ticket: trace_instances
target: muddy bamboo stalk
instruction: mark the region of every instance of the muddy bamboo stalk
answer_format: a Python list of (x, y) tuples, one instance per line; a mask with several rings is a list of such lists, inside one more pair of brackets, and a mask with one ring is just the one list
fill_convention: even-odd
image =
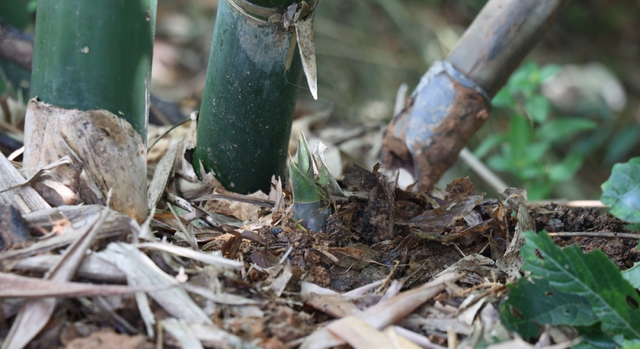
[[(201, 162), (206, 172), (213, 171), (218, 180), (229, 190), (240, 193), (247, 193), (262, 190), (268, 192), (272, 174), (285, 179), (288, 142), (299, 85), (303, 70), (295, 34), (302, 22), (312, 25), (316, 2), (299, 2), (292, 0), (220, 0), (218, 8), (211, 51), (198, 126), (194, 165), (198, 169)], [(312, 51), (313, 63), (313, 76), (315, 79), (315, 56)], [(311, 50), (313, 40), (311, 32)]]
[(471, 137), (483, 124), (489, 115), (491, 99), (504, 84), (526, 55), (535, 45), (570, 0), (490, 0), (475, 19), (444, 62), (436, 62), (423, 77), (400, 113), (396, 115), (389, 125), (384, 137), (382, 159), (386, 167), (395, 168), (403, 167), (417, 175), (419, 190), (431, 190), (440, 178), (457, 160), (459, 153)]

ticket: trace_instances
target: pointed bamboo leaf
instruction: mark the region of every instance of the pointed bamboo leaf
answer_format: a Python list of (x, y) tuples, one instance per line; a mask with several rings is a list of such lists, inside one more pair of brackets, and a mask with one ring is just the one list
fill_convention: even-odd
[(305, 204), (318, 202), (322, 200), (322, 196), (319, 191), (320, 189), (313, 180), (313, 177), (306, 176), (293, 162), (290, 166), (290, 172), (293, 190), (293, 197), (294, 203), (298, 203)]
[(297, 162), (297, 167), (305, 176), (309, 176), (312, 170), (311, 162), (312, 162), (310, 149), (306, 138), (304, 132), (301, 131), (298, 137)]
[(302, 131), (298, 138), (298, 144), (297, 163), (292, 161), (290, 164), (290, 174), (291, 178), (294, 203), (293, 208), (295, 220), (302, 220), (302, 225), (311, 230), (317, 232), (325, 229), (327, 217), (330, 213), (329, 203), (327, 199), (328, 195), (324, 189), (316, 182), (314, 170), (318, 168), (311, 156), (306, 138)]

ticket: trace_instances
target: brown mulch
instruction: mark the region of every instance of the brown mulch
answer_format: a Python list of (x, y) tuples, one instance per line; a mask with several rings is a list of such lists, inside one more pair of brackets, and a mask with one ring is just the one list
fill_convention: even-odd
[[(467, 177), (452, 182), (441, 195), (408, 192), (400, 189), (376, 168), (372, 172), (357, 166), (341, 182), (350, 194), (343, 198), (336, 198), (325, 232), (310, 232), (293, 221), (289, 194), (275, 183), (271, 195), (238, 195), (200, 183), (194, 183), (210, 191), (185, 201), (179, 185), (179, 174), (172, 180), (149, 225), (153, 235), (174, 245), (209, 254), (220, 254), (228, 259), (243, 262), (239, 270), (227, 269), (166, 250), (146, 249), (136, 244), (142, 233), (134, 230), (99, 238), (91, 249), (99, 256), (117, 243), (125, 243), (141, 250), (162, 273), (183, 283), (188, 295), (209, 318), (203, 325), (190, 323), (188, 332), (205, 347), (284, 348), (296, 347), (342, 317), (351, 334), (362, 328), (353, 315), (395, 300), (410, 294), (409, 290), (421, 290), (444, 271), (465, 274), (456, 282), (449, 281), (429, 297), (414, 305), (409, 311), (392, 315), (389, 325), (394, 323), (420, 337), (426, 347), (447, 346), (451, 335), (469, 345), (479, 313), (467, 300), (472, 296), (483, 300), (485, 310), (496, 311), (498, 302), (506, 293), (506, 272), (492, 264), (502, 258), (514, 235), (518, 219), (505, 198), (488, 198), (476, 193)], [(190, 346), (179, 336), (185, 325), (175, 309), (163, 304), (161, 298), (149, 298), (150, 308), (156, 321), (153, 337), (140, 311), (136, 298), (131, 295), (112, 294), (101, 297), (72, 297), (59, 300), (47, 324), (29, 346), (33, 348), (150, 348), (163, 341), (165, 348)], [(586, 252), (599, 247), (623, 270), (640, 260), (636, 239), (620, 239), (613, 233), (628, 233), (624, 223), (596, 208), (572, 208), (551, 204), (528, 211), (538, 231), (600, 233), (604, 237), (556, 236), (554, 241), (561, 246), (577, 244)], [(5, 254), (23, 250), (55, 232), (64, 235), (66, 217), (51, 218), (52, 224), (28, 222), (28, 229), (34, 237), (25, 242), (12, 241), (11, 229), (26, 224), (5, 206), (0, 226), (5, 245), (0, 255), (4, 272), (35, 278), (42, 278), (47, 267), (15, 267), (20, 259), (65, 254), (62, 247), (10, 258)], [(2, 300), (3, 321), (0, 325), (0, 336), (5, 337), (24, 301), (17, 296)], [(84, 283), (103, 284), (123, 284), (123, 275), (104, 278), (79, 273), (72, 280)], [(327, 338), (301, 344), (305, 348), (333, 347)], [(272, 199), (275, 195), (285, 197), (285, 204), (278, 208)], [(341, 335), (340, 329), (333, 328), (329, 336)], [(215, 339), (205, 337), (213, 331), (220, 331)], [(217, 199), (203, 200), (199, 198), (212, 195)], [(118, 268), (123, 268), (111, 259), (105, 259)]]

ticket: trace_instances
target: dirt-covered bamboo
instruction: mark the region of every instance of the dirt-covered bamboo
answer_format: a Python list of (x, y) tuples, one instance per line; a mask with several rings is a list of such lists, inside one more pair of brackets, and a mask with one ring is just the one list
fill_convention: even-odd
[(423, 77), (400, 113), (391, 121), (384, 137), (382, 158), (386, 167), (394, 168), (403, 167), (416, 174), (420, 190), (431, 190), (443, 174), (457, 161), (458, 155), (471, 137), (482, 125), (489, 115), (491, 99), (497, 92), (526, 55), (535, 45), (545, 31), (570, 0), (490, 0), (476, 18), (444, 62), (436, 61)]

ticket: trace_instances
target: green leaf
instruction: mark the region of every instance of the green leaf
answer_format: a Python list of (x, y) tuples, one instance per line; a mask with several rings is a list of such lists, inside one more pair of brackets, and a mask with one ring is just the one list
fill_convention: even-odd
[(485, 157), (485, 156), (499, 145), (507, 140), (507, 134), (493, 134), (483, 139), (476, 149), (474, 151), (475, 156), (481, 159)]
[(516, 102), (512, 94), (505, 88), (503, 88), (498, 92), (492, 100), (491, 103), (493, 107), (511, 108), (515, 108), (516, 104)]
[(628, 157), (628, 153), (636, 149), (640, 140), (640, 125), (631, 125), (616, 132), (611, 136), (610, 140), (606, 145), (607, 149), (605, 159), (605, 163), (612, 164), (619, 162)]
[(544, 96), (540, 95), (535, 95), (527, 99), (525, 103), (525, 109), (529, 114), (534, 121), (538, 123), (542, 123), (545, 122), (549, 114), (550, 109), (550, 105), (548, 101)]
[(614, 165), (611, 175), (607, 181), (602, 186), (603, 193), (600, 200), (606, 205), (611, 206), (611, 213), (623, 220), (632, 223), (640, 223), (640, 157), (630, 159), (628, 163)]
[(574, 178), (575, 174), (581, 167), (584, 159), (582, 155), (578, 153), (571, 153), (566, 156), (561, 163), (551, 166), (549, 170), (549, 177), (552, 181), (557, 182), (561, 182), (568, 181)]
[(570, 137), (580, 132), (594, 129), (598, 127), (598, 123), (594, 121), (582, 118), (559, 118), (561, 119), (556, 119), (543, 123), (536, 131), (536, 138), (553, 142), (566, 140)]
[(634, 231), (636, 232), (640, 231), (640, 223), (633, 223), (635, 224), (630, 224), (625, 226), (625, 230), (626, 229), (630, 231)]
[(640, 298), (633, 287), (623, 278), (619, 270), (607, 257), (602, 251), (598, 250), (585, 254), (576, 246), (567, 247), (561, 250), (544, 231), (538, 234), (530, 231), (525, 233), (526, 243), (522, 248), (521, 253), (525, 261), (522, 269), (531, 271), (533, 277), (541, 277), (547, 280), (550, 285), (562, 292), (569, 293), (588, 299), (594, 312), (600, 319), (603, 332), (611, 336), (622, 335), (627, 338), (640, 338), (640, 312), (638, 308)]
[(640, 289), (640, 263), (636, 262), (633, 267), (628, 269), (624, 271), (622, 271), (622, 275), (624, 279), (628, 281), (634, 288), (639, 289)]
[(536, 163), (542, 165), (542, 161), (550, 147), (550, 144), (545, 142), (538, 142), (532, 143), (527, 145), (526, 151), (524, 155), (526, 162), (531, 164)]
[(512, 163), (509, 158), (506, 157), (500, 154), (496, 154), (491, 156), (487, 159), (487, 165), (492, 169), (496, 171), (503, 172), (510, 171), (514, 168), (512, 168)]
[(520, 66), (512, 75), (509, 80), (507, 84), (507, 89), (513, 94), (517, 93), (521, 93), (528, 97), (538, 86), (538, 79), (536, 78), (538, 75), (538, 68), (536, 64), (531, 61), (527, 61)]
[(511, 149), (511, 154), (514, 159), (520, 159), (526, 156), (528, 149), (527, 149), (532, 140), (533, 133), (529, 121), (525, 118), (519, 115), (514, 115), (510, 121), (508, 136)]
[(621, 348), (624, 349), (640, 349), (640, 339), (635, 339), (637, 340), (625, 341), (624, 342), (624, 346)]
[(615, 349), (619, 348), (619, 344), (614, 341), (614, 339), (607, 335), (602, 332), (600, 324), (596, 324), (588, 327), (577, 327), (578, 333), (582, 339), (582, 342), (575, 346), (572, 346), (572, 349)]
[(501, 319), (506, 328), (517, 332), (526, 340), (539, 337), (538, 327), (546, 324), (555, 325), (590, 326), (599, 321), (591, 309), (590, 304), (587, 298), (559, 291), (550, 285), (546, 279), (527, 280), (523, 278), (519, 280), (517, 286), (509, 286), (510, 291), (507, 299), (501, 306)]
[(546, 180), (540, 179), (527, 186), (527, 191), (529, 200), (533, 201), (537, 200), (541, 200), (549, 197), (550, 193), (553, 188), (553, 183)]
[(516, 176), (522, 180), (533, 180), (540, 177), (544, 174), (545, 170), (542, 164), (536, 163), (531, 163), (527, 162), (525, 167), (521, 168)]

